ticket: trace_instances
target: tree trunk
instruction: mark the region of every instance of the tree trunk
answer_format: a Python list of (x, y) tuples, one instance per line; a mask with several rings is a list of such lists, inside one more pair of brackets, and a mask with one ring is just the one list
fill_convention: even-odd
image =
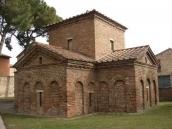
[(2, 54), (2, 50), (5, 39), (5, 35), (2, 35), (0, 42), (0, 54)]

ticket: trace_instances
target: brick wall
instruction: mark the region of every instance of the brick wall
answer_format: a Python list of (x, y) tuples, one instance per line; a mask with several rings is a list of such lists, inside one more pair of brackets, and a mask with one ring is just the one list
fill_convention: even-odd
[(79, 21), (73, 22), (69, 24), (62, 25), (56, 28), (51, 30), (48, 32), (49, 36), (49, 43), (50, 45), (59, 46), (67, 49), (67, 40), (71, 38), (72, 38), (72, 48), (71, 50), (78, 52), (79, 52), (86, 55), (90, 57), (94, 57), (95, 56), (95, 52), (94, 47), (95, 49), (94, 42), (94, 22), (93, 18), (88, 18), (86, 19), (82, 19)]
[[(15, 73), (15, 88), (16, 106), (18, 111), (20, 112), (32, 114), (52, 115), (61, 116), (66, 116), (66, 86), (65, 88), (66, 82), (66, 76), (65, 67), (60, 65), (52, 65), (46, 66), (42, 65), (44, 66), (40, 66), (33, 68), (29, 69), (29, 68), (26, 69)], [(42, 92), (42, 96), (40, 101), (40, 92)], [(41, 100), (41, 105), (40, 103)]]
[[(103, 68), (98, 68), (96, 71), (97, 78), (96, 76), (96, 78), (98, 82), (97, 92), (98, 94), (98, 109), (96, 110), (101, 111), (106, 110), (112, 112), (136, 112), (136, 102), (135, 85), (134, 66), (132, 65), (116, 65), (115, 67), (114, 63), (111, 67)], [(105, 83), (106, 85), (107, 90), (108, 94), (104, 93), (104, 97), (102, 96), (101, 91), (103, 92), (103, 90), (101, 87), (102, 84), (100, 83)], [(105, 99), (106, 97), (108, 99), (106, 100)], [(107, 105), (106, 101), (108, 102), (108, 104)]]
[[(135, 78), (136, 84), (136, 88), (137, 104), (136, 102), (137, 111), (139, 111), (154, 105), (158, 104), (159, 100), (159, 96), (157, 80), (157, 71), (156, 67), (152, 67), (148, 65), (136, 65), (135, 68), (135, 73), (136, 71)], [(150, 81), (150, 85), (149, 87), (149, 83)]]
[(82, 53), (83, 54), (96, 59), (100, 59), (102, 57), (106, 54), (108, 54), (112, 52), (111, 47), (110, 40), (114, 40), (114, 49), (124, 49), (125, 47), (124, 34), (124, 30), (119, 27), (118, 26), (106, 21), (93, 16), (88, 16), (85, 18), (83, 18), (76, 21), (65, 24), (60, 25), (53, 29), (50, 29), (48, 33), (49, 35), (49, 41), (50, 45), (53, 45), (62, 47), (67, 49), (67, 44), (68, 44), (67, 40), (71, 38), (72, 40), (72, 45), (71, 50)]
[(125, 47), (124, 34), (124, 30), (120, 29), (119, 27), (109, 23), (101, 20), (97, 18), (96, 17), (94, 21), (95, 27), (95, 55), (96, 59), (99, 59), (105, 55), (108, 54), (112, 53), (110, 40), (113, 40), (114, 44), (114, 48), (115, 50), (120, 49), (124, 49)]

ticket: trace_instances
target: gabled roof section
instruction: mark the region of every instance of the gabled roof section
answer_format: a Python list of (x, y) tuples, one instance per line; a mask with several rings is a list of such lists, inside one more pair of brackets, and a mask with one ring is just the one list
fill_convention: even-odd
[[(38, 43), (33, 43), (28, 50), (24, 51), (19, 54), (19, 56), (24, 54), (24, 55), (24, 56), (21, 57), (14, 66), (17, 66), (21, 62), (29, 55), (35, 51), (35, 49), (40, 49), (44, 51), (50, 52), (51, 53), (55, 56), (59, 56), (65, 59), (80, 61), (85, 62), (94, 62), (94, 59), (88, 57), (79, 53), (74, 52), (69, 50), (63, 49), (63, 48), (50, 45), (46, 44)], [(27, 53), (25, 54), (23, 53)]]
[(142, 57), (147, 53), (150, 57), (150, 58), (152, 61), (152, 63), (156, 65), (157, 63), (156, 59), (152, 51), (148, 45), (145, 46), (136, 47), (125, 49), (117, 50), (116, 49), (113, 53), (109, 54), (98, 60), (98, 63), (109, 62), (116, 61), (131, 60), (138, 60)]
[(169, 51), (172, 51), (172, 48), (169, 48), (161, 52), (156, 55), (157, 56), (161, 55)]
[(63, 47), (58, 47), (50, 45), (44, 44), (37, 44), (38, 47), (43, 48), (49, 50), (49, 51), (61, 56), (67, 59), (74, 60), (82, 61), (89, 62), (94, 62), (94, 59), (88, 57), (79, 53), (74, 52), (66, 49), (61, 48)]
[(128, 28), (126, 27), (112, 19), (99, 12), (94, 9), (95, 10), (89, 11), (85, 11), (87, 12), (79, 15), (77, 15), (75, 16), (64, 20), (60, 22), (52, 24), (47, 26), (48, 29), (51, 29), (63, 24), (67, 24), (73, 22), (78, 21), (78, 20), (88, 16), (97, 16), (107, 21), (111, 22), (111, 23), (116, 25), (120, 27), (125, 30)]

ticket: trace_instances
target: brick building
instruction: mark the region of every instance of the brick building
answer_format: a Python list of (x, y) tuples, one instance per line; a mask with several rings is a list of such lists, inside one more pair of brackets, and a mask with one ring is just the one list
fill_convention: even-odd
[(0, 54), (0, 76), (9, 76), (10, 74), (10, 57), (6, 55)]
[(148, 108), (155, 105), (159, 102), (158, 96), (156, 59), (149, 46), (144, 46), (125, 49), (124, 34), (126, 27), (98, 12), (94, 10), (77, 16), (70, 18), (59, 23), (48, 26), (49, 41), (49, 45), (37, 43), (33, 43), (29, 48), (18, 56), (18, 61), (15, 65), (17, 71), (15, 74), (15, 87), (16, 107), (19, 112), (34, 114), (51, 115), (70, 117), (80, 115), (97, 112), (137, 112)]
[(170, 48), (168, 49), (167, 49), (156, 55), (157, 58), (159, 63), (158, 75), (159, 87), (159, 96), (160, 100), (164, 101), (168, 101), (172, 100), (172, 60), (171, 62), (172, 58), (172, 49)]

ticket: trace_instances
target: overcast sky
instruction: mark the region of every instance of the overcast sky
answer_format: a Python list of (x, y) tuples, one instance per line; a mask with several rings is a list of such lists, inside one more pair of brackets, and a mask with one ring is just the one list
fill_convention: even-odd
[[(127, 27), (128, 29), (125, 34), (125, 41), (126, 47), (132, 47), (144, 45), (150, 45), (154, 53), (156, 54), (168, 48), (172, 47), (172, 0), (45, 0), (49, 6), (53, 6), (56, 10), (58, 15), (62, 17), (63, 19), (71, 17), (85, 12), (89, 10), (95, 9), (100, 12), (120, 23)], [(13, 57), (11, 61), (12, 64), (16, 61), (15, 56), (19, 53), (20, 53), (22, 49), (18, 46), (15, 46), (15, 50), (14, 48), (12, 52), (9, 52), (4, 46), (3, 53), (7, 54)], [(42, 41), (44, 40), (40, 40), (38, 41)]]

